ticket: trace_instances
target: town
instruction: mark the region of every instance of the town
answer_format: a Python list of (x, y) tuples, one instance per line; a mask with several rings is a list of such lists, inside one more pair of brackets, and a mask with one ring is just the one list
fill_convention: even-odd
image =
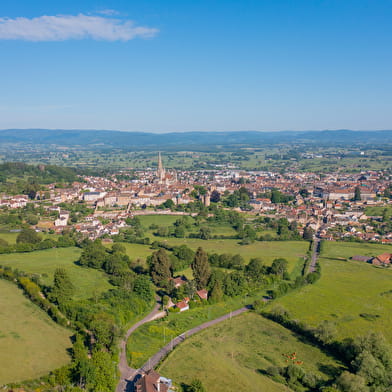
[[(261, 172), (227, 169), (204, 171), (166, 171), (159, 152), (157, 169), (120, 171), (106, 178), (85, 176), (67, 188), (58, 188), (56, 184), (48, 184), (47, 190), (37, 192), (31, 201), (27, 195), (12, 196), (4, 194), (0, 202), (0, 207), (14, 209), (24, 207), (33, 201), (35, 206), (42, 204), (47, 211), (51, 213), (51, 219), (42, 219), (34, 226), (36, 230), (45, 231), (49, 230), (57, 233), (72, 228), (91, 239), (119, 234), (119, 230), (127, 226), (127, 219), (140, 215), (156, 214), (195, 215), (200, 212), (195, 206), (188, 208), (197, 200), (206, 208), (218, 203), (223, 207), (239, 211), (246, 211), (249, 216), (268, 217), (272, 219), (286, 218), (289, 222), (296, 221), (301, 235), (308, 226), (319, 238), (327, 240), (353, 240), (392, 243), (392, 229), (389, 222), (392, 210), (392, 188), (390, 176), (383, 171), (366, 171), (356, 174), (331, 173), (327, 174), (305, 173), (284, 173)], [(72, 203), (83, 203), (92, 212), (82, 218), (71, 216), (69, 211), (62, 207)], [(231, 196), (239, 191), (243, 200), (238, 200)], [(120, 180), (125, 177), (132, 180)]]

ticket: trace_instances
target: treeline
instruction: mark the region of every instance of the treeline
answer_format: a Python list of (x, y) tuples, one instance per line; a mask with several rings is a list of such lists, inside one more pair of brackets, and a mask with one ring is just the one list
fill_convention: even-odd
[[(312, 240), (314, 232), (311, 228), (307, 227), (301, 236), (298, 230), (298, 226), (296, 221), (289, 222), (286, 218), (273, 219), (269, 217), (259, 217), (248, 223), (243, 216), (237, 211), (226, 210), (221, 208), (212, 208), (207, 211), (201, 212), (196, 216), (192, 217), (187, 215), (179, 217), (172, 225), (166, 226), (151, 224), (148, 229), (153, 231), (154, 236), (159, 237), (190, 238), (196, 238), (205, 240), (216, 239), (238, 239), (241, 245), (247, 245), (255, 241), (294, 240)], [(142, 225), (138, 216), (127, 220), (129, 227), (113, 238), (115, 241), (122, 242), (149, 244), (150, 240), (145, 234), (145, 229)], [(233, 234), (213, 234), (211, 227), (228, 224), (233, 230)], [(270, 230), (276, 234), (269, 234)]]
[[(64, 269), (60, 268), (55, 271), (53, 283), (50, 287), (42, 285), (37, 277), (26, 278), (25, 273), (18, 281), (28, 296), (50, 314), (55, 308), (58, 316), (62, 318), (61, 324), (67, 324), (76, 331), (73, 341), (71, 364), (53, 372), (48, 376), (30, 383), (22, 383), (25, 390), (34, 390), (38, 387), (42, 391), (60, 390), (66, 392), (98, 391), (105, 392), (113, 392), (117, 383), (117, 375), (116, 365), (118, 358), (118, 339), (122, 334), (122, 330), (132, 319), (148, 310), (154, 300), (154, 291), (149, 276), (134, 267), (126, 254), (123, 245), (115, 244), (110, 248), (105, 248), (99, 240), (93, 242), (89, 240), (85, 240), (80, 243), (82, 250), (79, 263), (84, 266), (99, 269), (106, 273), (114, 287), (108, 291), (101, 294), (94, 294), (91, 298), (79, 299), (75, 298), (76, 288)], [(10, 274), (10, 269), (2, 269), (3, 273)], [(59, 323), (59, 318), (51, 316)], [(15, 279), (12, 275), (7, 278)]]
[(42, 250), (54, 248), (58, 248), (69, 247), (74, 246), (78, 244), (76, 237), (70, 233), (61, 235), (57, 239), (51, 238), (47, 238), (43, 239), (36, 231), (32, 229), (27, 228), (21, 230), (16, 239), (16, 244), (10, 244), (5, 240), (0, 238), (0, 254), (17, 253), (31, 252), (37, 250)]
[(392, 348), (380, 333), (370, 332), (364, 336), (359, 336), (338, 341), (336, 337), (337, 331), (335, 323), (325, 320), (316, 327), (311, 327), (297, 320), (292, 319), (288, 311), (278, 304), (269, 311), (261, 311), (262, 315), (280, 324), (305, 338), (309, 342), (320, 347), (344, 363), (346, 369), (336, 369), (333, 380), (327, 384), (315, 375), (304, 371), (296, 362), (284, 367), (272, 366), (266, 371), (274, 380), (287, 384), (293, 391), (306, 389), (312, 391), (337, 392), (389, 392), (392, 384)]
[(74, 168), (63, 167), (52, 165), (29, 165), (22, 162), (9, 162), (7, 163), (0, 164), (0, 190), (9, 194), (26, 194), (31, 198), (35, 198), (36, 193), (44, 188), (43, 185), (52, 183), (67, 184), (80, 180), (78, 173)]

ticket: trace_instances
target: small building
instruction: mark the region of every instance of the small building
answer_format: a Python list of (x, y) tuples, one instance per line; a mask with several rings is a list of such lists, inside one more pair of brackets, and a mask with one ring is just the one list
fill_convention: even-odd
[(186, 283), (187, 283), (187, 281), (186, 277), (182, 276), (174, 278), (172, 278), (172, 279), (175, 288), (179, 288), (180, 287)]
[(176, 309), (177, 307), (181, 313), (182, 312), (188, 310), (189, 310), (189, 305), (185, 300), (180, 302), (179, 301), (176, 305)]
[(368, 256), (356, 255), (354, 257), (353, 255), (351, 259), (355, 261), (369, 262), (373, 259), (372, 258)]
[(380, 255), (373, 258), (372, 260), (372, 264), (375, 265), (380, 266), (380, 265), (384, 266), (388, 266), (391, 265), (392, 261), (392, 254), (390, 253), (384, 253)]
[(160, 376), (156, 371), (151, 370), (141, 376), (136, 382), (134, 388), (134, 392), (168, 392), (171, 385), (171, 380)]
[(208, 300), (208, 291), (204, 289), (200, 290), (199, 290), (196, 292), (200, 299), (204, 300)]

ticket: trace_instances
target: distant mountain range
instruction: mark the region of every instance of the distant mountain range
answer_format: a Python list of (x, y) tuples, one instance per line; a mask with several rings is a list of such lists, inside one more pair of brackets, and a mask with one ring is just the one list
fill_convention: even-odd
[(75, 146), (101, 148), (107, 147), (116, 148), (133, 148), (140, 149), (144, 147), (153, 148), (171, 147), (212, 146), (220, 145), (225, 146), (234, 145), (253, 146), (274, 145), (284, 143), (313, 143), (322, 145), (341, 144), (353, 145), (358, 144), (387, 144), (392, 143), (392, 130), (374, 131), (329, 130), (321, 131), (290, 131), (268, 132), (248, 131), (226, 132), (198, 132), (168, 133), (158, 134), (152, 133), (99, 130), (59, 130), (37, 129), (8, 129), (0, 131), (0, 143), (10, 143), (40, 145)]

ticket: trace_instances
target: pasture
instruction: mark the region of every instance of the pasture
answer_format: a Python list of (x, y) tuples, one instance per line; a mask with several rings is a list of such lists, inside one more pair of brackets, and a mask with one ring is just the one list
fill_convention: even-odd
[(171, 313), (164, 319), (151, 322), (143, 325), (134, 332), (130, 337), (127, 344), (127, 350), (128, 360), (131, 366), (137, 368), (141, 366), (146, 362), (148, 358), (156, 352), (173, 338), (178, 335), (188, 330), (205, 322), (229, 313), (251, 303), (265, 295), (265, 291), (261, 291), (250, 296), (245, 296), (230, 298), (226, 298), (224, 302), (220, 302), (212, 305), (196, 307), (181, 313)]
[(42, 310), (25, 298), (21, 290), (11, 283), (4, 280), (0, 280), (0, 366), (0, 385), (8, 383), (21, 381), (42, 376), (52, 370), (67, 364), (71, 360), (66, 350), (71, 346), (70, 331), (54, 323)]
[(65, 269), (76, 289), (75, 299), (87, 298), (105, 291), (111, 287), (104, 273), (100, 271), (84, 267), (79, 266), (74, 262), (80, 257), (80, 248), (70, 247), (68, 248), (57, 248), (39, 251), (23, 253), (0, 254), (0, 265), (6, 266), (26, 272), (39, 275), (42, 282), (46, 285), (52, 285), (55, 270), (60, 267)]
[(365, 334), (369, 331), (381, 331), (392, 344), (392, 331), (390, 327), (392, 323), (392, 269), (379, 268), (363, 262), (347, 260), (354, 255), (375, 255), (386, 252), (391, 252), (391, 246), (368, 244), (325, 242), (325, 246), (319, 261), (321, 266), (321, 279), (313, 285), (305, 286), (300, 290), (283, 297), (278, 300), (289, 312), (292, 318), (298, 319), (312, 326), (316, 326), (324, 320), (329, 320), (335, 323), (337, 330), (337, 335), (339, 339)]
[[(251, 258), (260, 257), (267, 265), (271, 265), (273, 260), (276, 258), (285, 258), (289, 263), (289, 273), (299, 264), (299, 259), (306, 255), (309, 245), (309, 243), (305, 241), (255, 241), (254, 243), (247, 245), (238, 245), (239, 240), (232, 240), (228, 239), (216, 240), (186, 239), (169, 238), (164, 241), (173, 246), (178, 246), (184, 244), (194, 250), (196, 250), (199, 246), (209, 253), (219, 253), (240, 254), (244, 259), (247, 264)], [(301, 259), (300, 263), (303, 263), (303, 259)]]
[(281, 326), (254, 313), (247, 313), (225, 321), (209, 328), (191, 337), (175, 349), (160, 366), (158, 370), (161, 374), (172, 379), (179, 384), (184, 383), (188, 385), (193, 378), (200, 378), (207, 390), (217, 392), (236, 391), (240, 392), (257, 391), (268, 391), (275, 392), (291, 390), (285, 386), (275, 382), (263, 373), (270, 366), (287, 366), (285, 354), (296, 352), (298, 359), (303, 362), (302, 366), (306, 372), (311, 372), (324, 379), (329, 379), (326, 370), (336, 369), (340, 366), (334, 359), (327, 356), (315, 347), (305, 344), (291, 332)]

